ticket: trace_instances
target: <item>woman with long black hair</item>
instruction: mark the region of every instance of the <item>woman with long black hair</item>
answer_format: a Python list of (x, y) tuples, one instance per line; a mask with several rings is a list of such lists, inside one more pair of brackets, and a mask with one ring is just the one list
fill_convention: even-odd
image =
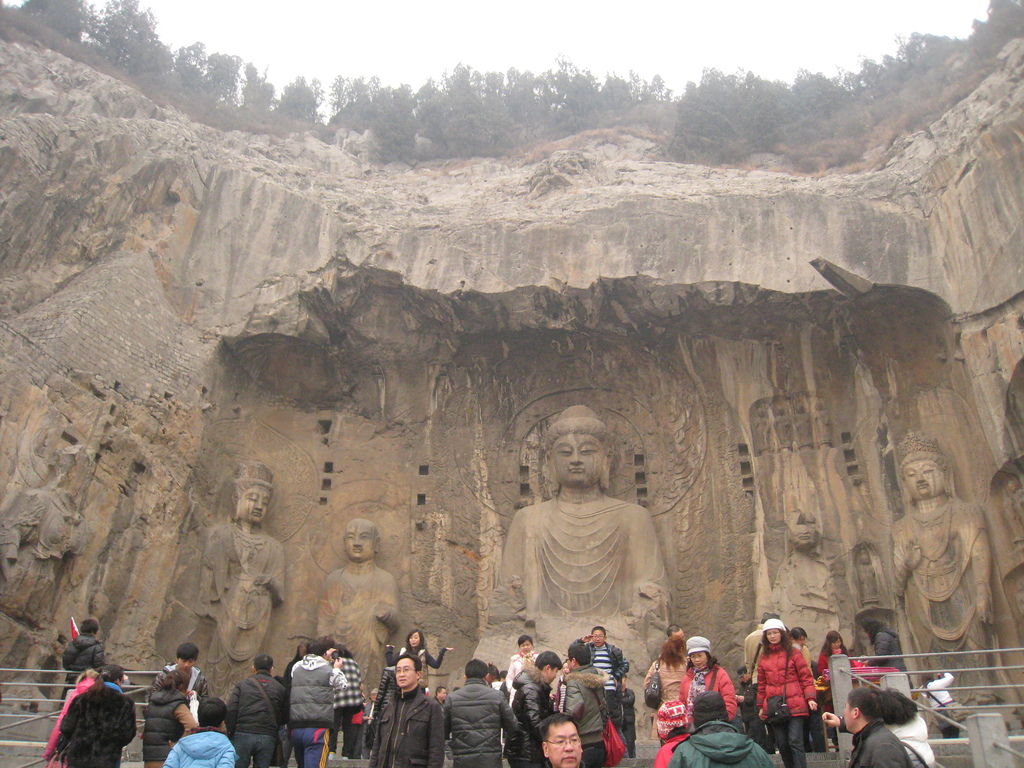
[[(770, 619), (764, 622), (762, 630), (762, 649), (757, 667), (758, 683), (757, 705), (760, 719), (768, 721), (772, 729), (780, 755), (786, 768), (806, 768), (806, 756), (804, 748), (805, 727), (810, 711), (817, 709), (816, 691), (811, 671), (800, 652), (793, 650), (791, 637), (780, 619)], [(771, 705), (777, 702), (785, 704), (783, 713)]]
[[(420, 659), (421, 665), (424, 669), (428, 666), (437, 670), (443, 662), (446, 653), (455, 649), (450, 647), (442, 648), (436, 659), (431, 655), (426, 646), (425, 637), (421, 629), (412, 629), (407, 636), (405, 644), (396, 655), (393, 646), (387, 646), (387, 654), (386, 658), (388, 666), (393, 666), (397, 658), (404, 654), (416, 655)], [(426, 675), (423, 675), (423, 685), (425, 685)]]

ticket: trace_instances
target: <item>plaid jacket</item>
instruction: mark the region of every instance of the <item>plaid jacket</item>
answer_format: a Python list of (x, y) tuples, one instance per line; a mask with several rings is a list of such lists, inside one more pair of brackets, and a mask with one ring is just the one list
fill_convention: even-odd
[(350, 658), (343, 658), (341, 669), (348, 682), (348, 687), (339, 691), (335, 690), (334, 703), (334, 708), (351, 707), (362, 707), (363, 703), (361, 670), (357, 662)]

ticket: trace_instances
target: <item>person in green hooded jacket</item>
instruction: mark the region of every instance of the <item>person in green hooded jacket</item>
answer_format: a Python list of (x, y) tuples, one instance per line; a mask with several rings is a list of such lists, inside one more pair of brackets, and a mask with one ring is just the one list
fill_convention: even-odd
[(669, 763), (669, 768), (716, 768), (721, 765), (730, 768), (773, 768), (773, 764), (766, 752), (751, 739), (739, 731), (729, 722), (725, 702), (719, 692), (711, 691), (696, 697), (693, 706), (694, 732), (676, 748)]

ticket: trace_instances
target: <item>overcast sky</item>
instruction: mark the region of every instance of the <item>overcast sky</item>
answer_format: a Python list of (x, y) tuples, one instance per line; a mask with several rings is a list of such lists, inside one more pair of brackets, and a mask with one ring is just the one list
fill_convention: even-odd
[(743, 68), (764, 77), (790, 81), (800, 68), (827, 74), (857, 69), (862, 58), (878, 59), (897, 50), (897, 38), (916, 32), (957, 37), (969, 36), (973, 19), (986, 19), (989, 0), (709, 0), (698, 4), (688, 0), (623, 0), (613, 3), (571, 0), (520, 0), (506, 4), (474, 0), (332, 2), (328, 0), (140, 0), (158, 17), (161, 40), (175, 48), (200, 41), (212, 52), (235, 54), (258, 65), (279, 89), (298, 75), (320, 78), (326, 88), (337, 74), (349, 77), (377, 75), (385, 85), (411, 84), (414, 88), (461, 63), (482, 71), (505, 71), (511, 67), (539, 72), (552, 67), (560, 56), (602, 78), (608, 71), (625, 76), (632, 69), (647, 80), (659, 73), (677, 95), (689, 80), (699, 80), (703, 68), (715, 67), (730, 73)]

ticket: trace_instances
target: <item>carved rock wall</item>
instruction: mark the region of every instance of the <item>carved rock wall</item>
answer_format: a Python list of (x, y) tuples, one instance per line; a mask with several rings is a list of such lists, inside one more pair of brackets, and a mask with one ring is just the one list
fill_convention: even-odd
[[(337, 540), (329, 552), (310, 548), (325, 530), (341, 530), (352, 517), (374, 516), (385, 535), (381, 564), (398, 578), (404, 631), (423, 625), (433, 645), (454, 643), (464, 654), (488, 608), (488, 594), (512, 512), (550, 494), (535, 433), (540, 423), (573, 402), (586, 401), (609, 423), (616, 445), (610, 494), (649, 507), (670, 575), (672, 618), (710, 637), (725, 658), (735, 658), (751, 617), (774, 605), (773, 591), (795, 596), (794, 611), (815, 636), (836, 625), (853, 638), (853, 619), (864, 612), (896, 619), (898, 607), (891, 577), (892, 524), (905, 512), (896, 477), (893, 435), (924, 427), (945, 436), (963, 498), (981, 501), (996, 466), (990, 458), (944, 304), (923, 292), (883, 288), (852, 301), (825, 292), (789, 298), (738, 285), (726, 290), (670, 288), (646, 280), (606, 281), (585, 292), (538, 290), (447, 298), (415, 292), (359, 272), (337, 280), (334, 297), (318, 297), (319, 308), (345, 306), (343, 318), (321, 315), (320, 324), (344, 343), (323, 350), (279, 335), (238, 338), (225, 347), (206, 434), (274, 430), (264, 438), (236, 438), (237, 448), (213, 447), (203, 460), (213, 473), (238, 451), (273, 464), (260, 445), (292, 445), (274, 471), (296, 476), (294, 461), (316, 468), (304, 481), (311, 511), (288, 538), (290, 593), (298, 601), (277, 611), (289, 637), (311, 633), (316, 621), (311, 600), (325, 574), (343, 563)], [(802, 512), (813, 516), (822, 542), (812, 553), (800, 552), (792, 533)], [(198, 523), (197, 535), (226, 509), (210, 498), (210, 520)], [(179, 634), (189, 607), (185, 600), (170, 625)], [(411, 340), (404, 350), (394, 342), (401, 333)], [(216, 420), (226, 405), (231, 410), (227, 422)], [(288, 651), (278, 632), (276, 653)], [(1002, 525), (994, 508), (989, 525)], [(335, 374), (321, 375), (328, 360)]]
[[(907, 510), (898, 483), (894, 444), (912, 428), (936, 434), (954, 465), (958, 495), (983, 507), (994, 545), (993, 595), (999, 641), (1020, 644), (1024, 559), (1020, 494), (1024, 437), (1021, 310), (1021, 44), (1006, 48), (1003, 68), (928, 131), (905, 141), (877, 172), (814, 179), (647, 162), (634, 139), (595, 145), (543, 161), (464, 161), (411, 169), (377, 168), (306, 137), (272, 138), (219, 133), (152, 104), (130, 88), (53, 54), (4, 43), (0, 48), (0, 488), (3, 500), (69, 493), (88, 535), (79, 550), (39, 512), (0, 515), (0, 531), (17, 554), (15, 568), (38, 570), (38, 601), (0, 592), (0, 660), (7, 664), (47, 664), (69, 615), (99, 617), (112, 659), (151, 669), (188, 636), (199, 642), (218, 687), (240, 672), (214, 656), (214, 629), (200, 589), (210, 531), (232, 518), (231, 475), (239, 461), (261, 461), (275, 473), (275, 494), (263, 529), (283, 546), (287, 566), (281, 604), (273, 608), (264, 644), (280, 661), (316, 630), (323, 579), (346, 562), (342, 533), (351, 518), (371, 518), (382, 533), (377, 565), (394, 576), (399, 592), (398, 644), (415, 625), (424, 628), (430, 647), (457, 646), (447, 673), (467, 658), (487, 620), (505, 532), (514, 511), (550, 493), (539, 438), (544, 420), (571, 403), (585, 402), (608, 422), (616, 446), (610, 494), (649, 508), (669, 574), (671, 619), (711, 638), (718, 655), (732, 664), (753, 618), (785, 594), (813, 636), (836, 624), (850, 637), (858, 614), (901, 620), (892, 573), (892, 526)], [(807, 262), (819, 256), (880, 285), (854, 297), (832, 291)], [(61, 461), (52, 487), (41, 479)], [(39, 549), (41, 531), (56, 542)]]

